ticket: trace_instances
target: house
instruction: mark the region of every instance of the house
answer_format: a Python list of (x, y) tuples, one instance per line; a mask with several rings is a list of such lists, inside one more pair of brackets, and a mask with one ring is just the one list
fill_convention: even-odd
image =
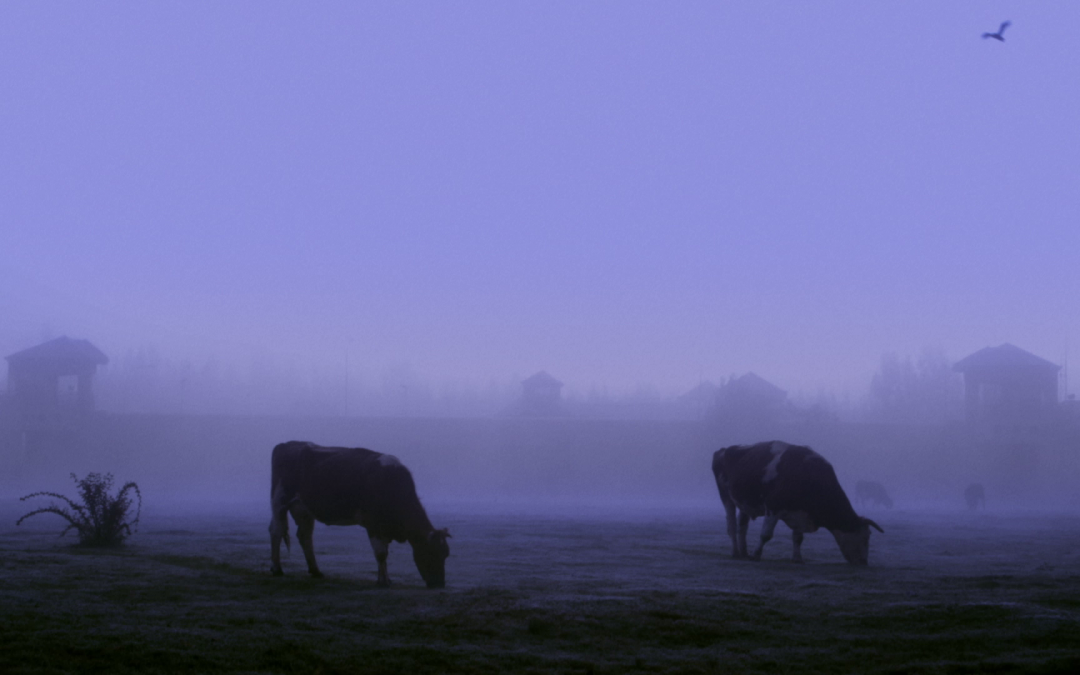
[(1013, 345), (1007, 343), (996, 347), (987, 347), (972, 354), (954, 364), (953, 369), (963, 374), (965, 393), (965, 416), (968, 423), (1021, 424), (1037, 423), (1051, 419), (1058, 407), (1058, 374), (1061, 367)]
[(92, 385), (93, 377), (98, 366), (108, 363), (106, 355), (88, 341), (68, 338), (63, 336), (7, 356), (8, 370), (8, 391), (9, 406), (18, 414), (40, 418), (65, 414), (93, 412), (95, 406)]
[(738, 421), (752, 423), (768, 423), (780, 421), (791, 413), (792, 407), (786, 391), (769, 382), (751, 371), (739, 377), (729, 380), (719, 391), (716, 398), (720, 417)]

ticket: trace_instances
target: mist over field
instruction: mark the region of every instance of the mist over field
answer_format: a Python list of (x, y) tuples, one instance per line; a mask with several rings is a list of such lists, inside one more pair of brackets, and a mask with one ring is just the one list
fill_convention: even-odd
[[(1080, 174), (1075, 80), (1080, 64), (1064, 47), (1080, 12), (1063, 3), (1021, 9), (1005, 3), (768, 8), (599, 2), (582, 5), (373, 7), (338, 3), (315, 12), (292, 6), (9, 6), (0, 11), (0, 69), (9, 90), (0, 137), (0, 211), (7, 253), (0, 269), (0, 349), (9, 356), (59, 337), (87, 340), (107, 358), (94, 366), (90, 415), (49, 428), (21, 419), (10, 368), (4, 399), (6, 488), (15, 492), (74, 470), (110, 470), (176, 495), (247, 497), (265, 491), (270, 447), (293, 438), (394, 452), (412, 467), (427, 494), (449, 498), (707, 499), (709, 453), (724, 444), (777, 438), (811, 444), (834, 461), (846, 484), (866, 477), (894, 486), (903, 503), (955, 500), (957, 486), (984, 480), (999, 494), (1067, 504), (1076, 473), (1075, 408), (1069, 400), (1069, 343), (1078, 330)], [(1034, 419), (975, 425), (966, 418), (964, 376), (951, 367), (970, 353), (1009, 342), (1059, 368), (1053, 400)], [(543, 371), (559, 382), (558, 409), (522, 410), (523, 381)], [(721, 391), (751, 373), (784, 397), (723, 403)], [(979, 39), (1005, 12), (1014, 20), (1007, 42)], [(65, 374), (55, 384), (61, 407), (81, 384)]]
[[(1077, 672), (1080, 601), (1076, 540), (1080, 527), (1080, 419), (1074, 342), (1080, 333), (1080, 53), (1075, 48), (1080, 6), (1074, 2), (662, 3), (640, 1), (356, 3), (8, 3), (0, 5), (0, 538), (0, 672), (988, 672)], [(430, 521), (410, 510), (414, 532), (388, 549), (394, 591), (358, 527), (315, 527), (314, 545), (267, 570), (272, 448), (291, 439), (389, 453), (410, 469)], [(774, 440), (811, 447), (829, 461), (858, 514), (874, 519), (868, 569), (848, 567), (824, 524), (793, 562), (786, 529), (755, 564), (732, 550), (711, 461), (718, 448)], [(92, 473), (138, 483), (143, 519), (122, 548), (67, 547), (58, 504)], [(449, 543), (446, 591), (424, 594), (420, 548)], [(871, 530), (834, 492), (805, 480), (798, 498), (843, 510), (841, 521)], [(289, 526), (301, 543), (304, 500), (281, 487), (274, 517), (295, 506)], [(366, 456), (363, 480), (400, 471), (391, 459)], [(758, 484), (775, 481), (783, 445)]]
[(99, 412), (63, 418), (51, 426), (6, 427), (3, 490), (10, 498), (35, 489), (70, 490), (68, 472), (110, 471), (123, 480), (138, 480), (153, 503), (245, 501), (266, 503), (270, 487), (270, 450), (279, 442), (297, 439), (332, 445), (367, 447), (397, 456), (411, 468), (422, 497), (435, 503), (472, 504), (481, 509), (543, 510), (574, 504), (640, 509), (667, 505), (706, 504), (722, 514), (710, 466), (712, 453), (721, 446), (775, 439), (812, 446), (832, 462), (850, 497), (857, 480), (883, 482), (899, 509), (963, 509), (962, 490), (973, 481), (985, 484), (991, 509), (1031, 508), (1053, 510), (1080, 508), (1075, 489), (1080, 471), (1076, 442), (1080, 428), (1070, 412), (1054, 409), (1052, 418), (998, 424), (966, 422), (954, 391), (943, 390), (944, 399), (911, 397), (891, 404), (869, 397), (858, 410), (838, 411), (819, 401), (797, 404), (779, 394), (780, 400), (724, 399), (743, 380), (735, 379), (703, 400), (617, 398), (598, 400), (559, 400), (554, 411), (532, 409), (520, 393), (492, 414), (342, 415), (268, 415)]

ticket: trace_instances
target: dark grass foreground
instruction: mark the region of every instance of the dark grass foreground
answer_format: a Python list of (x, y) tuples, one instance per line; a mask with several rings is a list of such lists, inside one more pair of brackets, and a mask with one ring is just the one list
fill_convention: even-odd
[[(825, 561), (830, 552), (824, 544), (815, 562), (801, 567), (777, 559), (756, 565), (723, 559), (719, 544), (692, 550), (664, 549), (669, 559), (699, 559), (700, 569), (728, 582), (714, 588), (649, 576), (609, 582), (574, 581), (591, 570), (571, 571), (569, 581), (526, 575), (521, 583), (467, 584), (444, 591), (422, 590), (417, 575), (398, 560), (398, 587), (376, 589), (373, 572), (356, 569), (369, 554), (356, 540), (355, 552), (340, 557), (353, 571), (309, 580), (294, 558), (285, 578), (271, 578), (262, 559), (262, 532), (221, 532), (214, 555), (194, 555), (187, 549), (152, 544), (111, 551), (65, 546), (50, 539), (0, 538), (0, 673), (517, 673), (914, 672), (949, 673), (1080, 672), (1080, 572), (1029, 568), (1030, 574), (943, 574), (933, 566), (861, 573)], [(157, 540), (199, 542), (198, 531), (159, 531)], [(629, 531), (612, 539), (640, 547), (645, 538)], [(532, 547), (538, 570), (549, 565), (542, 548)], [(588, 539), (588, 548), (604, 547), (603, 541)], [(232, 545), (237, 555), (220, 555)]]
[[(406, 589), (381, 590), (357, 581), (290, 579), (283, 581), (199, 557), (66, 551), (10, 557), (4, 562), (3, 605), (0, 611), (0, 673), (232, 672), (329, 673), (378, 672), (672, 672), (695, 673), (724, 672), (1080, 672), (1080, 631), (1076, 623), (1052, 619), (1053, 608), (1080, 608), (1080, 579), (1036, 590), (1030, 606), (934, 602), (839, 608), (817, 598), (784, 603), (738, 594), (653, 592), (631, 598), (535, 604), (526, 593), (492, 589), (446, 592)], [(947, 596), (971, 585), (968, 580), (953, 580), (940, 589)]]

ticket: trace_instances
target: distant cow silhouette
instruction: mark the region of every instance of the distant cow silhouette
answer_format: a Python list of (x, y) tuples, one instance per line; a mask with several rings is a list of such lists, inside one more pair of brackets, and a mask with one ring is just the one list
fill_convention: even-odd
[(857, 481), (855, 488), (855, 495), (856, 499), (861, 506), (871, 505), (874, 506), (882, 506), (888, 509), (893, 508), (893, 502), (885, 488), (881, 483), (874, 481)]
[(972, 483), (964, 490), (964, 498), (969, 510), (975, 510), (981, 506), (985, 510), (985, 494), (983, 485), (980, 483)]

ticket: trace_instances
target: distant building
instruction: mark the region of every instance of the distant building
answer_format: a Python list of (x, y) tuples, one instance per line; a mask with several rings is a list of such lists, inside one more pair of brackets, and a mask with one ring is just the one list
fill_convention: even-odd
[(522, 381), (522, 394), (519, 410), (520, 414), (528, 416), (550, 416), (563, 414), (561, 391), (563, 384), (545, 371), (540, 371)]
[(965, 393), (965, 417), (970, 423), (1027, 424), (1049, 420), (1058, 408), (1058, 373), (1061, 367), (1008, 343), (995, 347), (986, 347), (955, 363), (952, 369), (963, 374)]
[(769, 382), (751, 371), (742, 376), (728, 381), (717, 393), (717, 407), (721, 417), (747, 423), (769, 423), (779, 421), (791, 414), (792, 408), (786, 391)]
[(92, 383), (97, 367), (109, 363), (106, 355), (88, 341), (72, 339), (64, 336), (7, 356), (8, 382), (7, 389), (10, 409), (25, 417), (48, 418), (63, 414), (92, 412), (95, 406)]

